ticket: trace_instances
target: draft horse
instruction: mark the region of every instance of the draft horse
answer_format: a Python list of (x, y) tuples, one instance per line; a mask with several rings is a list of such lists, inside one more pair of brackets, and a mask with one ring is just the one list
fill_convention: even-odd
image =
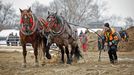
[[(42, 21), (41, 21), (32, 13), (31, 8), (27, 9), (23, 9), (25, 10), (20, 9), (21, 14), (20, 27), (20, 40), (23, 50), (23, 56), (24, 58), (23, 65), (21, 66), (26, 67), (26, 57), (27, 53), (26, 46), (27, 43), (31, 43), (34, 50), (35, 60), (35, 66), (38, 66), (39, 65), (38, 60), (38, 49), (41, 47), (42, 43), (42, 36), (41, 36), (42, 34), (41, 29), (42, 31), (43, 27)], [(43, 51), (44, 51), (44, 50), (42, 47)]]
[[(71, 64), (72, 62), (72, 58), (74, 54), (75, 56), (78, 60), (81, 56), (82, 58), (77, 41), (78, 39), (76, 37), (77, 35), (75, 30), (74, 32), (66, 20), (63, 20), (65, 19), (61, 16), (57, 15), (57, 13), (55, 13), (51, 12), (51, 14), (48, 10), (48, 18), (47, 16), (48, 25), (47, 29), (49, 30), (49, 33), (47, 37), (48, 37), (48, 41), (47, 44), (48, 42), (47, 48), (49, 51), (50, 46), (52, 43), (56, 43), (56, 44), (61, 50), (62, 57), (61, 59), (64, 64), (64, 50), (65, 50), (67, 57), (67, 64)], [(71, 52), (70, 54), (69, 48), (69, 44), (71, 47)]]

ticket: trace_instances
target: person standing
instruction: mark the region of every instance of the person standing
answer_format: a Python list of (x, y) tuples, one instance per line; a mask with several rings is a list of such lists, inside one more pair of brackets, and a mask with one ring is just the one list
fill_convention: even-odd
[(105, 41), (105, 45), (106, 43), (108, 47), (108, 56), (109, 54), (110, 63), (113, 63), (111, 64), (117, 63), (118, 57), (117, 56), (117, 52), (116, 54), (117, 50), (117, 47), (119, 40), (115, 30), (109, 26), (109, 23), (105, 23), (104, 26), (104, 36), (106, 37)]
[(88, 52), (87, 48), (88, 50), (87, 45), (88, 41), (86, 33), (82, 33), (80, 37), (80, 40), (82, 48), (84, 53), (87, 54), (87, 50)]

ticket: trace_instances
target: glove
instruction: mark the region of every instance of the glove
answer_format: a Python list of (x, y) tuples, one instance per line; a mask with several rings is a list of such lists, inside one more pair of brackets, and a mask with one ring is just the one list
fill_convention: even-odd
[(109, 42), (109, 46), (113, 45), (112, 44), (112, 42)]
[(119, 44), (117, 43), (119, 42), (114, 40), (111, 42), (115, 45)]

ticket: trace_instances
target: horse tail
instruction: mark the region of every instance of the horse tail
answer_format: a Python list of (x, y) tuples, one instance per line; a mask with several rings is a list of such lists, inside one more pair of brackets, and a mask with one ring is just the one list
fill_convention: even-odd
[(38, 44), (37, 42), (38, 46), (37, 44), (38, 50), (39, 54), (38, 52), (39, 56), (39, 58), (41, 61), (44, 55), (43, 51), (44, 49), (44, 44), (45, 44), (43, 40), (43, 38), (40, 34), (40, 36), (38, 36)]
[(82, 58), (81, 52), (79, 48), (78, 43), (75, 48), (75, 52), (74, 53), (76, 58), (79, 59), (80, 59), (80, 56)]

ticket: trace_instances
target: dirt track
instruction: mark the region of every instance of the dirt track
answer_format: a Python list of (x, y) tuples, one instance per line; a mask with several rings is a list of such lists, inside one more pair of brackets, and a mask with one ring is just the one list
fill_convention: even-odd
[[(112, 65), (110, 64), (108, 59), (107, 52), (103, 52), (102, 55), (101, 62), (98, 62), (98, 52), (89, 52), (88, 55), (84, 55), (85, 59), (82, 59), (78, 62), (80, 63), (75, 63), (71, 65), (64, 64), (58, 63), (46, 63), (46, 65), (42, 66), (41, 65), (38, 67), (34, 67), (34, 57), (32, 53), (28, 53), (27, 58), (27, 68), (24, 68), (21, 66), (23, 58), (22, 55), (22, 53), (20, 52), (14, 51), (16, 52), (5, 52), (1, 51), (0, 54), (0, 75), (134, 75), (134, 52), (118, 52), (119, 60), (118, 64)], [(4, 50), (6, 48), (1, 48), (2, 51), (2, 49)], [(20, 49), (19, 47), (18, 49)]]

